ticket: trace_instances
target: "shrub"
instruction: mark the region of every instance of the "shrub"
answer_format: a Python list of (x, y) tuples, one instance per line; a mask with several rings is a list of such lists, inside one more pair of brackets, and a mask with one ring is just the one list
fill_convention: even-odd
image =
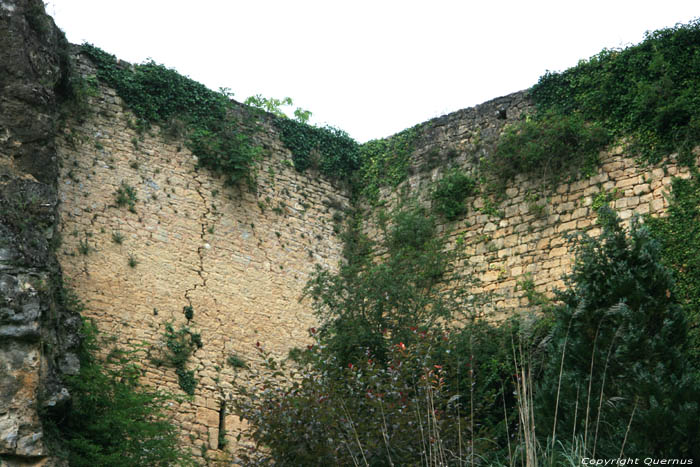
[(433, 210), (444, 217), (448, 220), (454, 220), (463, 215), (467, 212), (464, 200), (475, 193), (476, 189), (476, 180), (458, 169), (453, 169), (445, 174), (443, 178), (438, 181), (431, 194)]
[[(384, 225), (383, 239), (377, 243), (371, 241), (362, 233), (360, 224), (350, 219), (348, 232), (344, 234), (347, 261), (342, 263), (337, 274), (318, 267), (304, 290), (305, 295), (311, 297), (313, 309), (323, 324), (320, 331), (326, 345), (335, 351), (342, 362), (347, 363), (364, 355), (367, 349), (378, 360), (383, 360), (388, 347), (402, 340), (409, 326), (430, 327), (440, 320), (449, 318), (451, 312), (445, 304), (449, 297), (437, 289), (445, 273), (452, 254), (441, 251), (444, 239), (436, 236), (435, 220), (420, 208), (409, 205), (392, 214)], [(383, 261), (374, 261), (374, 255), (383, 255)]]
[[(494, 451), (494, 441), (508, 443), (506, 424), (515, 431), (514, 411), (504, 419), (504, 406), (513, 407), (512, 367), (508, 347), (503, 345), (509, 338), (505, 329), (481, 324), (451, 333), (436, 331), (422, 331), (414, 327), (408, 329), (406, 342), (400, 341), (388, 347), (385, 365), (368, 353), (346, 365), (318, 339), (296, 358), (306, 363), (289, 366), (276, 360), (258, 346), (264, 365), (263, 370), (254, 370), (250, 378), (254, 386), (237, 385), (238, 397), (233, 400), (235, 413), (249, 422), (245, 434), (256, 444), (240, 451), (238, 455), (251, 464), (268, 462), (273, 459), (276, 465), (442, 465), (460, 465), (478, 462)], [(473, 351), (482, 351), (481, 355), (475, 357)]]
[(648, 229), (634, 221), (627, 234), (612, 210), (602, 206), (598, 212), (603, 231), (598, 240), (583, 236), (578, 248), (570, 289), (560, 295), (563, 304), (554, 311), (554, 326), (544, 374), (539, 387), (538, 422), (541, 437), (568, 437), (575, 433), (583, 436), (583, 451), (601, 457), (616, 456), (697, 457), (700, 438), (700, 385), (695, 374), (684, 359), (686, 340), (686, 322), (684, 314), (673, 292), (674, 288), (670, 271), (662, 265), (659, 244), (650, 235)]
[(508, 127), (499, 139), (493, 156), (483, 161), (485, 170), (501, 189), (504, 184), (521, 174), (541, 180), (546, 185), (556, 184), (565, 177), (576, 177), (581, 174), (590, 173), (597, 165), (599, 152), (609, 143), (610, 139), (606, 130), (598, 124), (585, 122), (580, 114), (561, 115), (553, 112), (545, 112)]
[(616, 136), (630, 137), (633, 145), (647, 161), (654, 162), (675, 151), (687, 152), (700, 141), (700, 108), (698, 104), (700, 81), (700, 55), (696, 52), (700, 46), (700, 20), (647, 33), (643, 43), (620, 50), (605, 49), (598, 54), (561, 73), (546, 73), (532, 89), (532, 96), (540, 111), (550, 110), (561, 116), (580, 113), (585, 120), (599, 122)]

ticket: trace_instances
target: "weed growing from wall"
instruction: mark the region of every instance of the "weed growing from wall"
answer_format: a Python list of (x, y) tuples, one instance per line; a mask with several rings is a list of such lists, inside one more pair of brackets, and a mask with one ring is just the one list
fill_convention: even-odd
[(124, 181), (123, 180), (120, 186), (115, 193), (115, 202), (118, 207), (128, 206), (128, 210), (133, 213), (135, 213), (135, 204), (138, 199), (137, 198), (136, 192), (135, 188)]
[(194, 395), (195, 389), (197, 385), (197, 381), (194, 375), (194, 371), (186, 368), (187, 363), (195, 350), (202, 347), (201, 335), (194, 332), (185, 326), (181, 326), (177, 331), (173, 328), (172, 324), (168, 323), (163, 337), (165, 348), (163, 357), (154, 359), (155, 364), (166, 364), (175, 368), (180, 388), (187, 394)]
[(432, 209), (439, 214), (443, 216), (448, 220), (454, 220), (466, 213), (467, 209), (464, 203), (465, 199), (474, 194), (476, 190), (476, 180), (458, 169), (453, 169), (445, 174), (436, 184), (431, 194), (432, 202)]

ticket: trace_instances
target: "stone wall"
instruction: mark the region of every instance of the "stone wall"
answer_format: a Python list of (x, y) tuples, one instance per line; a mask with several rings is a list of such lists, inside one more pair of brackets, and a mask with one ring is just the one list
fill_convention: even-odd
[[(219, 447), (219, 428), (224, 427), (231, 448), (240, 422), (221, 409), (230, 396), (232, 379), (245, 378), (246, 371), (228, 364), (232, 355), (251, 365), (256, 364), (258, 343), (279, 356), (307, 341), (307, 329), (316, 324), (307, 303), (298, 302), (305, 282), (317, 265), (333, 268), (341, 258), (336, 209), (348, 208), (348, 193), (312, 172), (299, 174), (291, 166), (291, 154), (280, 142), (273, 125), (262, 114), (256, 142), (265, 150), (259, 166), (257, 194), (242, 187), (224, 187), (223, 181), (205, 169), (197, 169), (197, 161), (180, 140), (164, 137), (158, 128), (139, 134), (132, 116), (112, 89), (100, 87), (90, 101), (91, 115), (82, 122), (71, 122), (61, 140), (59, 190), (63, 245), (58, 253), (62, 266), (86, 305), (85, 315), (95, 319), (102, 331), (115, 337), (119, 346), (145, 344), (150, 356), (144, 360), (146, 382), (182, 394), (173, 368), (159, 362), (164, 352), (165, 325), (186, 326), (201, 334), (203, 348), (196, 350), (188, 365), (198, 381), (194, 397), (172, 409), (183, 430), (183, 441), (209, 460), (227, 455)], [(455, 266), (481, 280), (476, 290), (495, 293), (491, 306), (502, 315), (530, 306), (522, 284), (528, 282), (545, 295), (563, 284), (563, 277), (570, 271), (572, 256), (566, 234), (577, 230), (597, 234), (594, 205), (609, 199), (624, 220), (637, 213), (662, 213), (667, 204), (664, 196), (673, 175), (688, 176), (671, 163), (664, 168), (639, 166), (618, 147), (601, 155), (602, 164), (595, 176), (546, 191), (537, 180), (518, 179), (508, 187), (502, 202), (481, 194), (467, 200), (468, 212), (462, 219), (443, 224), (454, 246), (460, 237), (466, 246), (464, 260)], [(519, 92), (421, 124), (408, 179), (394, 191), (384, 190), (381, 195), (390, 204), (405, 196), (415, 196), (428, 207), (430, 190), (450, 166), (476, 172), (481, 157), (488, 157), (502, 128), (532, 108), (524, 92)], [(118, 189), (134, 189), (137, 200), (132, 209), (117, 204)], [(79, 57), (80, 70), (86, 77), (95, 73), (88, 60)], [(191, 305), (195, 315), (189, 323), (182, 310)]]
[[(534, 285), (534, 290), (550, 297), (554, 288), (564, 288), (564, 277), (571, 271), (573, 246), (566, 236), (577, 231), (597, 235), (595, 206), (607, 200), (623, 220), (629, 220), (636, 214), (663, 214), (668, 205), (665, 195), (670, 189), (672, 176), (689, 177), (688, 171), (677, 166), (673, 155), (661, 166), (642, 166), (620, 146), (600, 154), (601, 163), (595, 175), (570, 183), (563, 183), (552, 189), (544, 189), (542, 181), (520, 176), (508, 185), (504, 200), (481, 193), (466, 199), (468, 211), (463, 217), (452, 222), (441, 221), (440, 230), (449, 232), (451, 248), (461, 239), (465, 246), (465, 259), (455, 266), (479, 281), (472, 291), (494, 293), (489, 307), (501, 317), (530, 306), (524, 285), (528, 283)], [(423, 123), (418, 128), (420, 136), (412, 157), (411, 176), (394, 190), (383, 189), (382, 198), (390, 207), (400, 199), (414, 197), (430, 209), (430, 192), (449, 167), (458, 167), (468, 173), (477, 173), (481, 158), (489, 157), (504, 126), (517, 120), (532, 108), (525, 91), (506, 96)], [(373, 236), (380, 235), (370, 222), (368, 230)]]
[[(183, 441), (194, 448), (194, 454), (216, 459), (224, 454), (218, 450), (219, 428), (224, 423), (232, 447), (239, 423), (231, 415), (221, 415), (222, 403), (230, 398), (231, 380), (245, 377), (246, 371), (228, 364), (232, 355), (253, 366), (257, 361), (257, 343), (281, 357), (291, 348), (308, 342), (308, 328), (317, 324), (307, 304), (299, 302), (302, 289), (316, 265), (334, 268), (341, 256), (341, 243), (336, 233), (337, 210), (348, 206), (347, 193), (311, 171), (299, 175), (292, 167), (290, 153), (280, 142), (271, 123), (261, 120), (256, 143), (264, 149), (257, 171), (257, 194), (244, 187), (229, 187), (206, 169), (197, 169), (197, 160), (181, 141), (168, 139), (155, 127), (142, 135), (134, 129), (133, 117), (113, 90), (101, 86), (90, 100), (91, 114), (81, 123), (71, 122), (60, 145), (60, 186), (62, 247), (58, 250), (62, 267), (86, 305), (85, 315), (95, 320), (102, 332), (115, 336), (120, 346), (145, 343), (153, 359), (144, 359), (146, 382), (181, 395), (174, 368), (157, 364), (164, 351), (164, 331), (169, 322), (175, 330), (185, 325), (201, 335), (203, 347), (196, 350), (187, 367), (198, 381), (193, 399), (173, 409), (175, 418), (183, 429)], [(125, 186), (135, 190), (137, 201), (132, 208), (117, 205), (116, 192)], [(81, 72), (87, 76), (95, 73), (87, 59), (78, 57)], [(191, 305), (195, 316), (188, 324), (182, 310)]]

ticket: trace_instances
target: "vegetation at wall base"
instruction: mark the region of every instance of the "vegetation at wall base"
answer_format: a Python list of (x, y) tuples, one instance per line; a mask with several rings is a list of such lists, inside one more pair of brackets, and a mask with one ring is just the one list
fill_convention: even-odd
[(242, 181), (254, 183), (253, 165), (259, 155), (259, 149), (252, 144), (248, 129), (233, 117), (231, 110), (233, 105), (228, 94), (215, 92), (169, 68), (151, 61), (131, 66), (118, 63), (115, 57), (90, 44), (83, 44), (81, 50), (96, 66), (98, 79), (114, 88), (140, 122), (137, 126), (142, 128), (154, 123), (166, 128), (177, 129), (183, 122), (186, 129), (185, 135), (189, 149), (198, 157), (198, 164), (224, 176), (227, 184), (234, 185)]
[[(79, 355), (80, 372), (73, 376), (67, 376), (65, 382), (71, 396), (69, 406), (56, 409), (45, 409), (41, 416), (47, 436), (58, 455), (66, 459), (71, 467), (106, 465), (119, 467), (191, 465), (190, 455), (179, 446), (179, 431), (168, 412), (170, 403), (176, 399), (171, 394), (146, 387), (140, 383), (142, 368), (138, 362), (141, 356), (139, 349), (129, 350), (113, 349), (105, 358), (98, 356), (104, 352), (105, 339), (100, 339), (95, 325), (90, 320), (83, 320)], [(61, 304), (80, 311), (82, 305), (71, 293), (63, 289)]]
[[(434, 218), (410, 201), (382, 218), (383, 240), (375, 243), (364, 235), (358, 218), (352, 219), (345, 235), (346, 260), (336, 273), (319, 268), (305, 289), (323, 326), (309, 330), (316, 343), (292, 354), (292, 362), (278, 362), (258, 346), (266, 368), (253, 368), (245, 384), (236, 385), (240, 397), (233, 400), (237, 414), (251, 422), (246, 433), (257, 445), (238, 454), (252, 463), (273, 459), (280, 465), (332, 464), (407, 465), (439, 461), (447, 465), (468, 461), (477, 452), (493, 452), (492, 439), (500, 446), (507, 444), (509, 430), (516, 431), (512, 376), (514, 369), (509, 348), (513, 333), (520, 334), (516, 322), (496, 327), (469, 314), (474, 303), (463, 290), (445, 293), (440, 286), (454, 253), (443, 251), (445, 235), (438, 235)], [(446, 325), (459, 318), (461, 326)], [(504, 418), (503, 405), (510, 409)]]
[[(411, 321), (401, 316), (411, 304), (430, 302), (430, 293), (423, 302), (402, 291), (403, 277), (396, 281), (381, 281), (380, 270), (400, 264), (407, 252), (393, 248), (407, 241), (403, 232), (419, 232), (411, 247), (423, 251), (434, 231), (414, 225), (416, 210), (400, 210), (388, 216), (386, 244), (381, 248), (359, 235), (347, 239), (355, 252), (379, 254), (380, 263), (370, 264), (353, 255), (337, 273), (319, 271), (307, 289), (325, 326), (310, 331), (315, 343), (294, 353), (292, 361), (280, 362), (258, 347), (267, 369), (250, 373), (253, 386), (237, 385), (236, 413), (251, 422), (246, 433), (257, 445), (241, 452), (242, 457), (257, 462), (268, 458), (282, 465), (302, 465), (316, 458), (333, 465), (395, 464), (460, 465), (473, 461), (487, 465), (536, 465), (579, 465), (583, 457), (653, 456), (698, 459), (700, 440), (700, 385), (697, 368), (687, 361), (685, 311), (676, 299), (671, 271), (663, 265), (661, 247), (646, 227), (634, 221), (628, 230), (605, 204), (598, 209), (602, 233), (599, 238), (580, 237), (574, 270), (567, 289), (554, 302), (542, 300), (543, 314), (516, 317), (501, 324), (474, 319), (458, 303), (440, 299), (438, 310), (446, 316), (465, 316), (459, 326), (447, 326), (448, 321)], [(431, 278), (434, 267), (413, 267), (417, 277)], [(402, 303), (395, 296), (413, 297)]]
[(653, 457), (700, 458), (700, 382), (697, 368), (688, 360), (686, 314), (675, 296), (671, 270), (663, 265), (660, 246), (648, 229), (634, 219), (628, 231), (623, 228), (616, 214), (610, 208), (602, 207), (598, 212), (602, 232), (598, 238), (580, 237), (570, 287), (558, 297), (562, 304), (554, 310), (554, 322), (544, 363), (543, 376), (537, 387), (535, 412), (539, 434), (542, 439), (568, 439), (574, 432), (583, 437), (583, 452), (602, 458), (649, 456)]

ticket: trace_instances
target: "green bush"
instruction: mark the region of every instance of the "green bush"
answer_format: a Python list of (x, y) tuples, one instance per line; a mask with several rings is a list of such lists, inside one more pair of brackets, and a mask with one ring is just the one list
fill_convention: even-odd
[(598, 54), (561, 73), (546, 73), (532, 89), (532, 96), (540, 111), (552, 111), (563, 116), (578, 113), (587, 121), (597, 122), (619, 137), (631, 137), (633, 145), (646, 160), (653, 162), (675, 151), (686, 152), (700, 142), (700, 37), (700, 19), (690, 23), (647, 33), (644, 42), (621, 50), (604, 50)]
[[(383, 239), (376, 243), (369, 240), (361, 231), (361, 225), (350, 222), (352, 228), (344, 234), (347, 261), (341, 264), (338, 274), (319, 267), (305, 287), (305, 295), (311, 297), (313, 309), (323, 324), (320, 331), (326, 345), (334, 351), (342, 362), (347, 363), (363, 356), (367, 350), (378, 360), (383, 360), (388, 348), (402, 339), (409, 326), (430, 327), (442, 319), (448, 319), (451, 312), (445, 304), (448, 298), (438, 290), (438, 285), (444, 276), (452, 254), (443, 251), (444, 238), (436, 236), (435, 220), (421, 208), (409, 206), (392, 214), (384, 225)], [(384, 255), (383, 261), (374, 261), (374, 254)]]
[(484, 168), (502, 191), (504, 184), (521, 174), (537, 179), (550, 186), (559, 182), (565, 177), (576, 177), (582, 174), (590, 174), (597, 166), (599, 153), (610, 141), (607, 131), (598, 124), (585, 122), (582, 116), (576, 113), (561, 115), (554, 112), (543, 112), (530, 119), (524, 120), (508, 127), (499, 139), (493, 156), (485, 159), (483, 163)]
[(102, 465), (130, 467), (135, 466), (165, 466), (189, 464), (191, 458), (179, 445), (179, 433), (168, 410), (171, 403), (174, 399), (172, 395), (143, 386), (139, 381), (142, 369), (138, 362), (141, 356), (138, 350), (112, 350), (105, 360), (97, 356), (103, 343), (97, 337), (97, 330), (92, 322), (85, 320), (82, 325), (80, 356), (80, 371), (77, 375), (68, 377), (66, 382), (72, 398), (71, 403), (65, 412), (50, 412), (45, 414), (44, 423), (51, 438), (57, 443), (59, 456), (66, 458), (71, 466), (88, 467)]
[(404, 340), (387, 347), (384, 364), (368, 353), (346, 364), (311, 330), (316, 342), (296, 357), (300, 362), (288, 366), (257, 347), (265, 364), (263, 370), (254, 370), (249, 379), (253, 386), (238, 384), (234, 406), (235, 413), (248, 421), (245, 435), (255, 442), (253, 447), (240, 449), (238, 455), (252, 466), (272, 461), (277, 465), (464, 465), (499, 459), (509, 440), (508, 432), (517, 433), (512, 380), (511, 328), (474, 323), (451, 332), (408, 327)]
[(445, 174), (445, 176), (437, 182), (435, 187), (431, 193), (431, 197), (433, 202), (432, 207), (434, 211), (443, 216), (448, 220), (454, 220), (463, 215), (468, 211), (464, 203), (465, 199), (475, 193), (476, 189), (476, 180), (458, 169), (453, 169)]

